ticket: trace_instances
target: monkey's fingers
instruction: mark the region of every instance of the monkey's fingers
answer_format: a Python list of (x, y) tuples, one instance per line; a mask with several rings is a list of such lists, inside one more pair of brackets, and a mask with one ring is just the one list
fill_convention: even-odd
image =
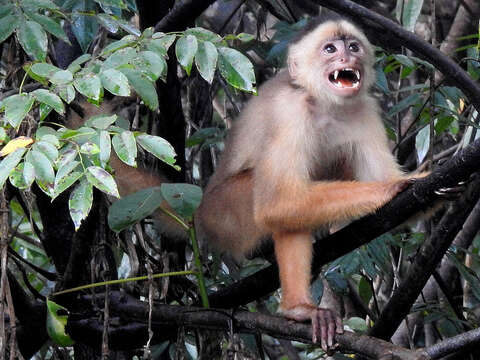
[(467, 187), (463, 184), (459, 184), (459, 185), (453, 187), (445, 188), (441, 188), (434, 191), (435, 194), (439, 196), (443, 199), (450, 200), (455, 200), (459, 198), (465, 191)]

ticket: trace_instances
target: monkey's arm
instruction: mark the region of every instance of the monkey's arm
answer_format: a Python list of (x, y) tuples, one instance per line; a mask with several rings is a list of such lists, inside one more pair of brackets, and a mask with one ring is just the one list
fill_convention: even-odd
[(310, 231), (316, 228), (360, 217), (373, 212), (407, 187), (409, 183), (409, 179), (396, 179), (392, 180), (373, 182), (341, 181), (305, 183), (287, 183), (280, 185), (273, 194), (260, 193), (257, 197), (269, 197), (269, 200), (263, 200), (255, 201), (255, 216), (258, 221), (273, 231)]

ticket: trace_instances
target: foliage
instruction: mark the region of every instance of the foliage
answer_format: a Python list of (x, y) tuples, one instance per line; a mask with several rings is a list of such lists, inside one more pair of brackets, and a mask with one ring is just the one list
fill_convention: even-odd
[[(210, 153), (215, 164), (217, 150), (222, 150), (228, 116), (244, 101), (244, 93), (256, 94), (255, 68), (261, 79), (266, 78), (284, 64), (288, 44), (306, 24), (306, 18), (295, 22), (287, 18), (273, 24), (273, 34), (262, 31), (262, 12), (245, 11), (258, 21), (255, 35), (244, 33), (221, 35), (209, 30), (207, 21), (196, 21), (197, 26), (183, 31), (163, 33), (150, 28), (140, 31), (131, 19), (138, 11), (134, 0), (24, 0), (12, 1), (0, 0), (0, 43), (3, 53), (15, 45), (20, 53), (15, 71), (10, 70), (5, 55), (0, 64), (0, 113), (0, 189), (14, 195), (9, 199), (11, 240), (10, 249), (31, 265), (19, 282), (27, 288), (45, 295), (52, 292), (53, 286), (38, 269), (49, 274), (57, 271), (48, 249), (39, 239), (45, 240), (37, 202), (29, 195), (36, 186), (55, 203), (66, 200), (73, 228), (78, 231), (92, 210), (97, 189), (115, 200), (108, 210), (108, 226), (116, 233), (122, 232), (114, 249), (115, 272), (122, 276), (136, 270), (146, 274), (141, 280), (162, 277), (150, 268), (168, 273), (171, 255), (166, 252), (162, 237), (152, 227), (149, 218), (158, 208), (182, 226), (194, 241), (193, 214), (202, 199), (201, 187), (192, 184), (176, 183), (145, 189), (117, 200), (120, 196), (110, 162), (112, 155), (128, 166), (137, 167), (144, 155), (179, 171), (174, 147), (158, 133), (151, 114), (159, 114), (158, 83), (166, 83), (169, 66), (182, 69), (181, 79), (204, 79), (217, 105), (211, 122), (197, 124), (188, 118), (187, 159), (186, 170), (192, 183), (204, 183), (201, 154)], [(377, 47), (375, 68), (377, 77), (373, 91), (383, 101), (388, 132), (397, 150), (408, 147), (408, 139), (413, 139), (408, 166), (426, 166), (448, 143), (449, 149), (457, 150), (478, 138), (478, 114), (459, 89), (443, 81), (432, 83), (434, 69), (431, 64), (404, 50), (392, 53)], [(383, 236), (326, 266), (324, 275), (313, 282), (313, 294), (317, 300), (325, 293), (325, 283), (339, 296), (347, 298), (355, 294), (363, 309), (346, 320), (346, 325), (357, 332), (366, 332), (393, 291), (427, 235), (423, 230), (398, 231)], [(170, 295), (169, 281), (162, 282), (154, 295), (172, 303), (190, 304), (199, 299), (186, 284), (198, 285), (205, 305), (207, 291), (227, 286), (265, 267), (266, 261), (258, 258), (246, 261), (240, 271), (213, 252), (203, 258), (195, 240), (183, 253), (177, 254), (192, 271), (179, 272), (184, 278), (179, 298)], [(468, 249), (452, 246), (447, 256), (465, 285), (464, 303), (467, 319), (460, 319), (444, 301), (418, 302), (411, 311), (433, 325), (440, 336), (451, 336), (462, 332), (467, 321), (476, 322), (475, 311), (480, 303), (479, 242), (478, 237)], [(132, 130), (118, 114), (104, 113), (91, 117), (80, 128), (72, 129), (57, 119), (63, 119), (76, 102), (85, 99), (99, 109), (109, 97), (129, 99), (136, 96), (143, 126)], [(47, 328), (51, 337), (62, 346), (70, 346), (71, 340), (64, 330), (67, 321), (66, 308), (47, 300)], [(424, 0), (398, 1), (392, 11), (405, 28), (412, 32), (425, 15)], [(463, 37), (466, 44), (457, 50), (464, 55), (465, 68), (472, 79), (480, 80), (479, 33)], [(174, 357), (180, 352), (193, 358), (197, 355), (193, 337), (187, 335), (184, 340), (160, 342), (152, 347), (153, 354)], [(83, 53), (64, 69), (56, 65), (53, 43), (58, 40), (66, 42), (77, 41)], [(249, 305), (250, 311), (277, 310), (278, 293)], [(319, 358), (323, 351), (295, 343), (302, 359)], [(190, 98), (193, 92), (185, 80), (182, 94), (185, 113), (192, 113)], [(238, 342), (250, 351), (258, 351), (259, 344), (244, 337)], [(132, 255), (132, 248), (142, 248), (140, 261)], [(145, 285), (137, 294), (154, 296)], [(424, 339), (411, 337), (412, 345), (421, 346)], [(68, 37), (64, 29), (65, 24), (70, 24), (73, 36)], [(96, 233), (104, 233), (100, 221)], [(348, 358), (337, 353), (337, 358)]]

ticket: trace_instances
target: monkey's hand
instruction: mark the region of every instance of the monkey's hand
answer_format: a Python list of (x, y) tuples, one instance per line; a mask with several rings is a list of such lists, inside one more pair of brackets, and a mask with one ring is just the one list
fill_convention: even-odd
[(287, 309), (281, 309), (279, 313), (289, 319), (297, 321), (311, 321), (312, 327), (312, 342), (317, 343), (320, 338), (322, 349), (326, 351), (333, 347), (335, 333), (339, 334), (343, 334), (343, 326), (341, 318), (334, 312), (329, 309), (318, 307), (312, 304), (299, 304)]
[(394, 197), (401, 192), (405, 190), (412, 184), (415, 182), (415, 178), (414, 178), (408, 177), (410, 178), (404, 178), (387, 181), (383, 183), (383, 187), (381, 187), (381, 191), (383, 192), (385, 197), (384, 199), (384, 203), (388, 202), (389, 201)]

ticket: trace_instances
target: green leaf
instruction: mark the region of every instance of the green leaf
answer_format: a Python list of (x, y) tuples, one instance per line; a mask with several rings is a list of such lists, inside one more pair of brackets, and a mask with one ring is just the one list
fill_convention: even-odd
[(57, 67), (52, 65), (48, 63), (36, 63), (31, 66), (30, 71), (37, 75), (41, 77), (48, 78), (50, 78), (55, 73), (62, 70)]
[(100, 162), (103, 167), (106, 165), (110, 158), (111, 152), (111, 139), (109, 134), (108, 131), (102, 130), (99, 135), (99, 145), (100, 151), (99, 158)]
[(110, 44), (104, 48), (101, 54), (103, 56), (109, 55), (108, 54), (116, 51), (133, 45), (134, 43), (135, 42), (131, 41), (125, 39), (121, 39)]
[(40, 121), (44, 121), (53, 109), (52, 107), (46, 104), (42, 103), (39, 104), (39, 109)]
[(88, 215), (91, 209), (93, 201), (93, 189), (92, 184), (87, 181), (86, 179), (82, 179), (75, 187), (73, 191), (71, 192), (69, 200), (69, 207), (70, 215), (74, 224), (75, 230), (76, 231), (78, 230), (82, 222)]
[(18, 19), (18, 17), (13, 15), (10, 15), (0, 18), (0, 44), (4, 41), (12, 34), (15, 29), (19, 24)]
[(69, 39), (65, 32), (59, 23), (58, 23), (50, 17), (46, 16), (36, 13), (32, 12), (28, 12), (27, 14), (29, 18), (38, 23), (48, 32), (54, 36), (60, 39), (70, 45)]
[(206, 41), (198, 43), (198, 48), (197, 52), (195, 56), (195, 60), (196, 66), (200, 74), (207, 82), (212, 83), (216, 67), (218, 57), (218, 53), (216, 48), (214, 44), (210, 42)]
[(172, 166), (177, 169), (179, 169), (179, 167), (175, 165), (174, 166), (176, 153), (174, 149), (171, 144), (164, 139), (160, 137), (146, 134), (142, 134), (137, 137), (137, 141), (140, 146), (148, 152), (152, 154), (159, 159)]
[(49, 79), (50, 82), (56, 85), (65, 85), (71, 83), (73, 80), (73, 74), (68, 70), (62, 70), (55, 72)]
[(65, 109), (62, 101), (59, 96), (45, 89), (38, 89), (30, 93), (38, 102), (43, 103), (53, 108), (58, 114), (63, 115), (65, 111)]
[(97, 18), (102, 26), (108, 31), (112, 33), (116, 33), (118, 30), (119, 25), (115, 18), (114, 18), (110, 15), (103, 13), (99, 14), (97, 14)]
[(75, 99), (76, 93), (73, 85), (69, 84), (70, 85), (63, 86), (59, 86), (57, 87), (58, 95), (68, 104), (69, 104)]
[(161, 194), (160, 187), (151, 187), (153, 188), (144, 189), (124, 197), (119, 200), (115, 201), (109, 209), (108, 218), (108, 224), (112, 230), (118, 232), (129, 227), (139, 221), (150, 215), (161, 205), (164, 200)]
[(89, 46), (97, 33), (98, 27), (98, 23), (95, 17), (84, 14), (82, 13), (87, 13), (91, 11), (95, 11), (96, 7), (95, 3), (91, 0), (76, 0), (72, 9), (72, 31), (80, 45), (81, 49), (85, 54), (87, 51)]
[(0, 19), (2, 19), (6, 17), (14, 14), (14, 12), (15, 8), (13, 4), (3, 4), (6, 2), (0, 2)]
[(70, 174), (80, 165), (80, 161), (70, 161), (63, 166), (59, 168), (55, 177), (54, 185), (56, 189), (57, 186), (58, 188), (59, 183), (63, 181)]
[(167, 53), (170, 46), (172, 45), (176, 38), (176, 36), (172, 34), (168, 34), (168, 35), (163, 34), (157, 38), (156, 35), (161, 33), (157, 33), (153, 35), (153, 39), (149, 42), (148, 41), (147, 49), (152, 51), (163, 57), (167, 57)]
[(236, 35), (236, 38), (241, 41), (245, 43), (248, 42), (253, 41), (255, 39), (254, 35), (246, 33), (240, 33)]
[(109, 195), (119, 198), (120, 196), (118, 192), (117, 186), (112, 176), (108, 172), (101, 168), (96, 166), (91, 166), (87, 168), (86, 175), (88, 182), (97, 188), (101, 191)]
[(393, 56), (399, 63), (408, 68), (412, 68), (416, 66), (415, 65), (413, 61), (407, 56), (400, 54), (394, 54)]
[(81, 65), (91, 59), (91, 55), (89, 54), (84, 54), (82, 55), (70, 63), (70, 64), (67, 68), (67, 70), (73, 73), (76, 73), (81, 68), (80, 64)]
[(137, 37), (141, 36), (141, 32), (135, 26), (128, 22), (123, 20), (124, 19), (117, 19), (117, 21), (120, 27), (127, 32)]
[(136, 162), (137, 150), (135, 138), (131, 131), (125, 131), (120, 134), (113, 136), (112, 141), (114, 149), (119, 158), (128, 165), (136, 167)]
[(196, 145), (203, 144), (208, 146), (208, 145), (217, 143), (223, 140), (225, 136), (224, 131), (218, 128), (214, 127), (208, 128), (203, 128), (199, 130), (194, 133), (187, 139), (185, 143), (186, 147), (192, 147)]
[(55, 178), (53, 167), (51, 162), (47, 156), (41, 152), (36, 150), (32, 150), (26, 155), (26, 160), (32, 164), (35, 170), (36, 181), (43, 185), (43, 189), (48, 193), (46, 194), (51, 194)]
[(60, 8), (52, 1), (50, 0), (23, 0), (21, 5), (27, 5), (37, 7), (41, 9), (56, 10)]
[(404, 7), (402, 17), (402, 23), (405, 29), (413, 32), (416, 23), (421, 11), (423, 4), (423, 0), (409, 0), (406, 2), (404, 2)]
[(85, 154), (91, 156), (95, 155), (100, 153), (100, 149), (98, 145), (92, 142), (89, 141), (81, 145), (80, 149), (80, 153)]
[(169, 183), (165, 183), (160, 186), (162, 195), (175, 212), (184, 218), (190, 219), (200, 204), (202, 197), (202, 192), (201, 188), (195, 185), (177, 183), (173, 184)]
[(105, 6), (112, 6), (117, 8), (126, 9), (126, 6), (122, 0), (94, 0), (98, 3)]
[(192, 64), (196, 53), (198, 48), (198, 43), (196, 37), (192, 35), (188, 35), (178, 39), (175, 48), (176, 54), (178, 61), (185, 70), (188, 75), (190, 75)]
[(5, 116), (8, 122), (12, 127), (17, 128), (21, 123), (30, 110), (35, 100), (33, 97), (28, 94), (17, 94), (4, 99), (2, 104), (5, 108)]
[(122, 65), (128, 64), (131, 61), (137, 56), (137, 52), (131, 47), (127, 47), (118, 50), (114, 52), (103, 62), (102, 66), (102, 70), (105, 69), (116, 68)]
[(404, 110), (413, 105), (418, 103), (419, 102), (421, 98), (419, 94), (415, 93), (403, 99), (391, 108), (389, 112), (388, 111), (387, 116), (391, 117), (399, 112)]
[(143, 51), (138, 54), (139, 57), (135, 65), (138, 68), (153, 81), (157, 80), (160, 77), (165, 78), (167, 73), (167, 64), (164, 58), (151, 51)]
[(52, 197), (52, 201), (71, 186), (78, 180), (84, 176), (83, 172), (77, 171), (76, 171), (69, 174), (60, 180), (55, 184)]
[(99, 100), (100, 98), (102, 87), (100, 78), (96, 74), (90, 73), (85, 75), (74, 80), (74, 85), (78, 92), (87, 97), (95, 100)]
[(255, 81), (255, 75), (252, 64), (248, 58), (238, 51), (234, 49), (223, 47), (218, 48), (219, 54), (218, 63), (219, 69), (221, 74), (229, 84), (238, 89), (251, 92), (255, 91), (254, 85)]
[(156, 91), (154, 86), (151, 81), (142, 74), (139, 71), (127, 68), (123, 68), (119, 70), (127, 77), (130, 84), (145, 103), (152, 111), (158, 109), (158, 99)]
[(25, 22), (21, 22), (17, 36), (20, 43), (25, 52), (34, 59), (41, 61), (45, 61), (47, 53), (48, 40), (47, 35), (43, 29), (41, 25), (36, 22), (32, 21), (27, 21)]
[(96, 115), (92, 117), (85, 122), (85, 126), (88, 126), (103, 130), (105, 130), (117, 120), (117, 115), (113, 115), (99, 114), (101, 115)]
[(365, 333), (368, 331), (368, 327), (364, 319), (357, 317), (351, 317), (345, 321), (345, 325), (346, 325), (356, 332)]
[(61, 346), (70, 346), (74, 344), (74, 341), (66, 334), (65, 329), (66, 323), (67, 325), (68, 315), (61, 315), (57, 312), (61, 309), (63, 313), (68, 313), (68, 310), (62, 306), (55, 303), (47, 298), (46, 304), (47, 306), (47, 320), (46, 325), (48, 334), (53, 341), (57, 344)]
[(30, 187), (35, 179), (35, 171), (34, 167), (31, 163), (27, 162), (24, 162), (23, 172), (23, 176), (25, 183), (28, 186), (26, 187)]
[(52, 128), (49, 126), (39, 126), (35, 134), (35, 136), (37, 139), (41, 139), (45, 136), (47, 135), (51, 135), (55, 137), (57, 137), (58, 133)]
[(59, 154), (57, 149), (52, 143), (45, 141), (40, 141), (36, 142), (33, 146), (33, 150), (34, 149), (44, 154), (51, 162), (53, 164), (57, 161)]
[(360, 296), (364, 303), (365, 304), (369, 304), (370, 299), (372, 298), (373, 294), (371, 287), (369, 283), (363, 275), (360, 279), (358, 286), (358, 292)]
[(5, 128), (0, 126), (0, 145), (4, 144), (4, 143), (9, 141), (9, 138), (5, 129)]
[(55, 135), (49, 134), (45, 134), (38, 138), (39, 140), (47, 142), (51, 144), (55, 147), (58, 148), (60, 147), (60, 143), (58, 139)]
[(106, 90), (115, 95), (122, 96), (130, 96), (130, 89), (127, 77), (119, 71), (114, 69), (108, 69), (100, 73), (100, 77), (102, 84)]
[(4, 158), (0, 163), (0, 190), (4, 185), (6, 180), (10, 174), (18, 164), (22, 158), (27, 148), (19, 148)]
[(58, 169), (59, 169), (74, 161), (78, 154), (77, 150), (75, 149), (69, 149), (63, 152), (63, 153), (59, 158), (57, 162)]
[(21, 163), (10, 173), (9, 178), (10, 183), (17, 188), (23, 190), (28, 188), (31, 184), (27, 184), (23, 175), (24, 167), (25, 163)]
[(415, 139), (415, 144), (417, 152), (418, 163), (421, 164), (428, 152), (430, 145), (430, 127), (427, 125), (418, 132)]
[(186, 30), (185, 33), (187, 35), (191, 35), (195, 36), (198, 40), (206, 41), (216, 43), (220, 42), (223, 38), (221, 36), (209, 30), (199, 27), (194, 27), (196, 28), (191, 28)]

